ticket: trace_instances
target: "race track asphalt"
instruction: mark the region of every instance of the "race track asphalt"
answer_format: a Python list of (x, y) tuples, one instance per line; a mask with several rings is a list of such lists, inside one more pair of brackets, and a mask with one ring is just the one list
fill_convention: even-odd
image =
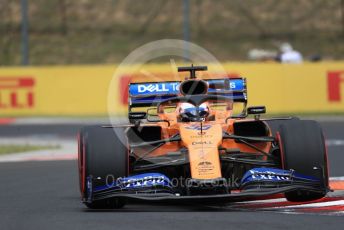
[[(50, 229), (92, 229), (96, 230), (105, 229), (196, 229), (305, 229), (344, 229), (344, 216), (331, 216), (312, 214), (288, 214), (275, 212), (257, 211), (240, 211), (225, 207), (179, 206), (149, 205), (129, 205), (119, 211), (90, 211), (83, 206), (79, 199), (77, 166), (76, 161), (50, 161), (46, 162), (32, 162), (0, 163), (0, 229), (27, 229)], [(7, 136), (44, 135), (58, 136), (65, 138), (74, 138), (79, 126), (75, 125), (42, 126), (32, 125), (24, 125), (20, 126), (0, 126), (0, 137)], [(344, 145), (339, 145), (329, 146), (329, 159), (331, 167), (330, 176), (344, 176)], [(321, 122), (327, 139), (344, 140), (344, 122)]]

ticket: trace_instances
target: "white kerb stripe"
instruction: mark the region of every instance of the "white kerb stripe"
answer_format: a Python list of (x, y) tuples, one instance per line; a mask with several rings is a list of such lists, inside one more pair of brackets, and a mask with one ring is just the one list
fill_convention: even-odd
[(289, 208), (287, 209), (294, 208), (312, 208), (323, 207), (339, 205), (344, 205), (344, 200), (338, 200), (340, 201), (335, 201), (323, 202), (307, 204), (294, 205), (288, 206), (278, 207), (274, 207), (274, 209), (284, 209)]

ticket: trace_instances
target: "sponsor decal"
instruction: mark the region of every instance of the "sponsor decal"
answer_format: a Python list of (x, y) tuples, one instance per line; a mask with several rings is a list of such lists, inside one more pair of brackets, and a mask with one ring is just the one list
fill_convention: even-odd
[(204, 138), (211, 138), (214, 136), (210, 134), (207, 134), (206, 130), (208, 130), (213, 126), (211, 125), (202, 125), (202, 127), (201, 129), (201, 125), (193, 124), (195, 125), (186, 126), (185, 128), (189, 130), (193, 130), (198, 131), (200, 132), (197, 132), (197, 135), (192, 135), (189, 137), (193, 139)]
[(0, 77), (0, 109), (25, 109), (34, 107), (34, 91), (35, 81), (33, 77)]
[(191, 126), (187, 126), (186, 129), (193, 130), (197, 130), (201, 131), (208, 130), (213, 126), (211, 125), (201, 125), (203, 126), (199, 125), (189, 125)]
[(209, 145), (214, 144), (210, 141), (196, 141), (192, 142), (192, 145)]
[(302, 175), (292, 170), (286, 170), (271, 168), (254, 168), (246, 172), (241, 181), (242, 184), (249, 182), (268, 181), (274, 182), (281, 181), (302, 180), (301, 181), (305, 180), (309, 181), (318, 182), (319, 180), (313, 177)]
[[(139, 84), (135, 84), (131, 86), (131, 92), (133, 95), (138, 94), (143, 94), (147, 93), (152, 94), (166, 93), (171, 94), (178, 94), (179, 92), (179, 88), (180, 82), (164, 82), (162, 83), (157, 83)], [(230, 84), (229, 89), (217, 88), (209, 88), (209, 92), (221, 91), (226, 90), (243, 90), (244, 88), (243, 82), (241, 79), (238, 79), (230, 81)], [(223, 85), (225, 84), (224, 80), (217, 80), (220, 81)], [(212, 83), (211, 79), (208, 83)]]
[(288, 175), (279, 175), (274, 172), (271, 171), (259, 172), (252, 170), (250, 170), (250, 172), (252, 175), (252, 179), (265, 180), (275, 180), (279, 181), (288, 180), (290, 179), (290, 176)]
[(103, 188), (104, 187), (97, 188), (97, 190), (108, 189), (108, 188), (129, 189), (134, 189), (159, 186), (170, 186), (170, 182), (169, 178), (162, 174), (158, 173), (144, 173), (146, 174), (141, 174), (133, 176), (131, 176), (123, 178), (119, 178), (116, 180), (110, 175), (108, 175), (107, 180), (107, 186)]
[(191, 135), (190, 138), (192, 139), (207, 138), (213, 138), (213, 135), (205, 134), (197, 133), (197, 135)]
[(201, 175), (206, 175), (213, 174), (214, 167), (212, 163), (208, 161), (202, 161), (204, 162), (200, 162), (197, 166), (198, 174)]
[[(138, 85), (138, 91), (139, 93), (143, 93), (147, 92), (147, 91), (152, 93), (165, 92), (169, 92), (169, 88), (167, 88), (167, 84), (163, 83), (164, 84), (156, 84), (142, 85)], [(176, 91), (177, 85), (177, 83), (173, 83), (169, 84), (172, 86), (172, 91)]]
[[(245, 88), (244, 81), (241, 79), (230, 79), (229, 82), (229, 88), (227, 87), (228, 88), (223, 87), (217, 88), (216, 87), (212, 88), (212, 84), (216, 84), (224, 86), (227, 84), (227, 79), (216, 79), (212, 80), (207, 80), (207, 81), (209, 84), (210, 85), (209, 92), (221, 91), (226, 90), (230, 90), (237, 91), (242, 90)], [(240, 77), (238, 76), (237, 76), (235, 77)]]
[(179, 92), (179, 82), (168, 82), (166, 83), (158, 83), (138, 84), (134, 84), (130, 85), (130, 89), (129, 90), (131, 95), (155, 95), (174, 94), (178, 94)]
[(290, 180), (291, 176), (292, 176), (293, 172), (285, 170), (268, 168), (254, 168), (246, 172), (241, 181), (242, 184), (249, 182), (265, 180), (272, 181), (286, 181)]
[[(123, 75), (120, 79), (120, 85), (119, 96), (121, 103), (125, 105), (128, 104), (128, 100), (129, 96), (141, 96), (152, 95), (156, 96), (167, 95), (177, 95), (179, 92), (180, 81), (170, 82), (146, 83), (141, 83), (131, 84), (128, 91), (128, 86), (132, 79), (135, 79), (136, 76)], [(229, 91), (227, 90), (239, 91), (245, 89), (245, 85), (243, 79), (229, 79), (229, 87), (225, 88), (222, 87), (218, 88), (209, 88), (208, 92), (224, 93)], [(225, 86), (227, 79), (216, 79), (212, 80), (206, 80), (210, 84), (219, 84)], [(167, 77), (174, 77), (168, 73), (161, 73), (162, 76)]]
[(200, 166), (208, 165), (208, 166), (212, 165), (212, 163), (208, 161), (203, 161), (205, 162), (201, 162), (197, 165)]
[(126, 188), (130, 188), (147, 187), (162, 185), (161, 186), (165, 185), (165, 177), (163, 176), (146, 176), (142, 178), (130, 178), (125, 180), (121, 182), (124, 186), (122, 187)]

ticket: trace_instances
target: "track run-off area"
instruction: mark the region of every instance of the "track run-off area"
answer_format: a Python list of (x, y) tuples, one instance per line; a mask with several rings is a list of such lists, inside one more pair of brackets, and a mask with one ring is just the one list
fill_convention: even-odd
[(281, 196), (270, 197), (264, 200), (258, 200), (234, 203), (222, 206), (213, 207), (196, 205), (192, 206), (182, 206), (139, 204), (130, 204), (119, 210), (103, 210), (95, 211), (87, 209), (80, 201), (79, 195), (76, 155), (77, 148), (76, 133), (83, 124), (39, 124), (33, 123), (0, 125), (0, 141), (50, 141), (49, 143), (57, 143), (63, 147), (58, 151), (47, 151), (0, 156), (0, 182), (1, 186), (0, 195), (0, 229), (122, 229), (175, 229), (179, 228), (210, 229), (296, 229), (344, 229), (344, 121), (338, 120), (326, 121), (320, 120), (326, 139), (330, 168), (331, 186), (333, 190), (327, 197), (313, 202), (297, 203), (288, 202)]

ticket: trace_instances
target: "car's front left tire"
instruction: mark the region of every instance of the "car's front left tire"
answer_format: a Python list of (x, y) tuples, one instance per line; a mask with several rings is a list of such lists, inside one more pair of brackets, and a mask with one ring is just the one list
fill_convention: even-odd
[(328, 164), (327, 159), (325, 142), (321, 127), (317, 122), (308, 120), (295, 120), (281, 125), (279, 129), (281, 155), (283, 168), (289, 170), (291, 169), (298, 173), (318, 179), (321, 183), (322, 187), (320, 192), (316, 192), (304, 190), (300, 190), (288, 192), (285, 193), (285, 196), (288, 201), (297, 202), (307, 201), (319, 199), (325, 196), (329, 185)]

